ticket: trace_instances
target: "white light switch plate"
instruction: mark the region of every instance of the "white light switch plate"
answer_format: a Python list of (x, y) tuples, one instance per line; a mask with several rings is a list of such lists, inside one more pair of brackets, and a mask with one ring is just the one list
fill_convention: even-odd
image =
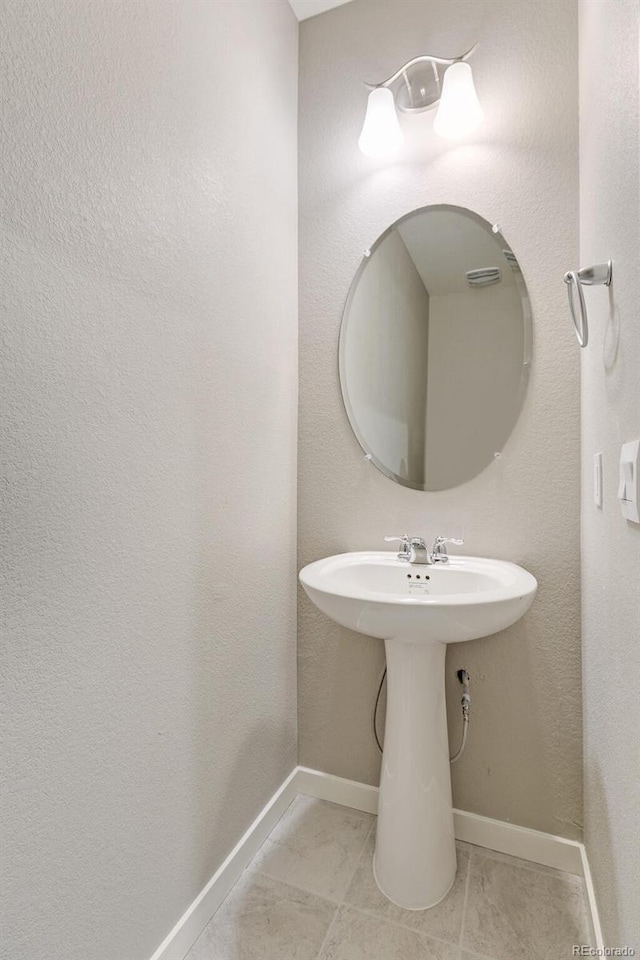
[(640, 523), (640, 440), (622, 444), (620, 459), (620, 466), (618, 496), (623, 516), (628, 520), (636, 523)]

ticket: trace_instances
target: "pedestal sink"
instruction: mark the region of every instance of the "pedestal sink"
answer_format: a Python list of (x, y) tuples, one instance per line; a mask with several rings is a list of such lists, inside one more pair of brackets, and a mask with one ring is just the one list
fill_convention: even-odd
[(533, 575), (511, 562), (472, 557), (450, 557), (448, 564), (410, 564), (387, 552), (354, 552), (331, 557), (306, 565), (298, 576), (312, 603), (336, 622), (348, 628), (385, 641), (388, 673), (387, 712), (379, 800), (374, 869), (377, 885), (387, 898), (402, 908), (418, 910), (433, 906), (446, 896), (455, 878), (456, 866), (444, 681), (445, 644), (470, 640), (494, 633), (515, 623), (531, 605), (538, 585)]

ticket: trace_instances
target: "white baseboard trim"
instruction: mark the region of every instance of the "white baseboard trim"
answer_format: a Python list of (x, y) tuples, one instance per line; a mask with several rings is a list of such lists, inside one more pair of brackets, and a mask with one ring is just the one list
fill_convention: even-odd
[(299, 768), (294, 769), (266, 805), (218, 869), (154, 953), (150, 960), (182, 960), (223, 901), (299, 791), (295, 785)]
[(468, 812), (454, 809), (454, 828), (457, 839), (539, 864), (577, 875), (582, 875), (581, 844), (561, 837)]
[(592, 942), (599, 950), (605, 947), (596, 899), (594, 886), (585, 845), (581, 844), (582, 871), (589, 909), (588, 914), (591, 930), (591, 936)]
[(295, 783), (296, 791), (316, 798), (332, 802), (372, 814), (377, 814), (379, 791), (377, 787), (343, 778), (305, 767), (298, 766)]
[[(298, 792), (372, 814), (377, 814), (378, 788), (298, 765), (290, 774), (153, 955), (150, 960), (182, 960)], [(454, 809), (454, 828), (457, 839), (533, 862), (558, 869), (583, 877), (590, 911), (591, 932), (594, 946), (603, 947), (602, 935), (592, 879), (585, 848), (582, 843), (471, 813)]]

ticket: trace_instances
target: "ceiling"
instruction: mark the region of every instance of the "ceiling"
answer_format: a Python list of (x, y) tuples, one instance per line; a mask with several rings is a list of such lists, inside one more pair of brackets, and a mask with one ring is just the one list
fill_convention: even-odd
[(299, 21), (315, 16), (340, 5), (350, 2), (350, 0), (289, 0), (290, 5)]

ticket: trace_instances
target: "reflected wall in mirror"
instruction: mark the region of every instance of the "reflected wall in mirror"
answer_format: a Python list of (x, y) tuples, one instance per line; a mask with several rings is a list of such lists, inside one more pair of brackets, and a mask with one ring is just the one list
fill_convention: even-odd
[(463, 208), (442, 205), (423, 208), (402, 218), (385, 232), (366, 255), (352, 283), (342, 319), (339, 350), (340, 381), (346, 410), (356, 437), (371, 461), (388, 477), (415, 489), (440, 490), (458, 486), (482, 472), (502, 449), (519, 417), (527, 385), (531, 344), (531, 314), (528, 294), (518, 263), (502, 235), (481, 217)]

